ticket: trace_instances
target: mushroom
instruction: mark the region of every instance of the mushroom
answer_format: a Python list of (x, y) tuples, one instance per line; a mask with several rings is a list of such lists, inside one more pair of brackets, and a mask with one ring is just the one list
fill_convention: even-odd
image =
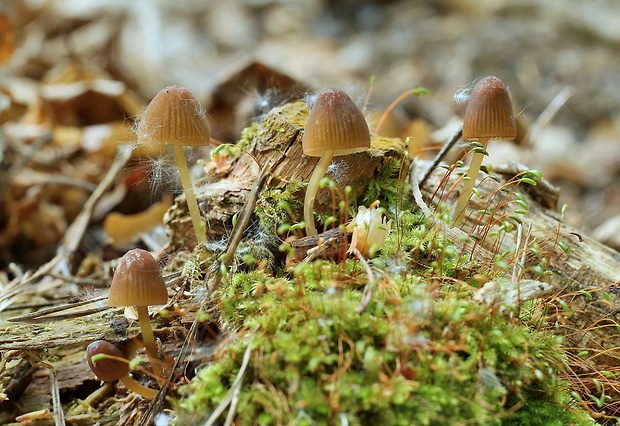
[(319, 161), (315, 167), (307, 186), (304, 203), (304, 220), (306, 224), (307, 235), (318, 235), (314, 223), (313, 208), (320, 181), (324, 176), (334, 156), (338, 156), (366, 150), (370, 147), (370, 132), (364, 116), (360, 110), (346, 93), (337, 89), (328, 89), (320, 94), (310, 112), (302, 139), (303, 153), (308, 156), (320, 157)]
[(150, 102), (142, 116), (138, 128), (138, 145), (157, 143), (172, 146), (180, 178), (197, 240), (200, 245), (206, 243), (206, 234), (201, 225), (201, 217), (184, 152), (183, 146), (202, 146), (210, 144), (210, 132), (206, 114), (199, 102), (189, 90), (180, 86), (174, 85), (162, 89)]
[(457, 203), (454, 215), (454, 226), (460, 227), (463, 223), (465, 218), (465, 210), (472, 193), (486, 150), (486, 146), (489, 140), (515, 139), (516, 135), (516, 127), (511, 99), (507, 88), (499, 78), (493, 76), (489, 76), (480, 79), (474, 86), (464, 115), (462, 136), (463, 140), (476, 141), (478, 146), (475, 148), (465, 182)]
[(95, 375), (101, 380), (107, 382), (116, 380), (120, 380), (128, 389), (146, 398), (154, 398), (158, 393), (158, 391), (144, 386), (132, 379), (129, 375), (129, 363), (126, 359), (122, 350), (110, 342), (103, 340), (98, 340), (89, 344), (86, 350), (86, 356), (88, 364)]
[[(168, 297), (167, 289), (158, 264), (154, 257), (147, 251), (140, 249), (134, 249), (127, 252), (121, 259), (114, 273), (108, 296), (108, 304), (113, 307), (124, 307), (133, 306), (137, 307), (138, 318), (142, 334), (143, 343), (150, 358), (158, 360), (158, 352), (148, 313), (148, 305), (162, 305), (167, 303)], [(157, 364), (153, 364), (154, 369), (160, 370)]]

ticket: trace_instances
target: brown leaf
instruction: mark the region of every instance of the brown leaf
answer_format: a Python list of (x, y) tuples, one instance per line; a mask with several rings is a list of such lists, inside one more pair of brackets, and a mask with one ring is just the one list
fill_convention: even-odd
[(11, 19), (4, 13), (0, 13), (0, 65), (8, 63), (11, 59), (13, 55), (15, 48), (16, 37), (15, 34), (15, 28)]
[(255, 116), (266, 113), (273, 107), (291, 101), (300, 99), (309, 88), (305, 85), (278, 71), (259, 62), (251, 62), (222, 81), (214, 90), (207, 110), (216, 127), (212, 127), (212, 137), (224, 141), (236, 140), (243, 128), (247, 127)]

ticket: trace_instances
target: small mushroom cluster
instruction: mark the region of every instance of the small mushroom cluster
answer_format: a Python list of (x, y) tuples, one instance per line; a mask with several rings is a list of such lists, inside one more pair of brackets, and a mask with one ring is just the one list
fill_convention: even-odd
[[(361, 111), (344, 91), (330, 89), (320, 93), (310, 112), (302, 139), (304, 155), (312, 157), (320, 157), (307, 186), (304, 203), (304, 219), (308, 238), (318, 234), (314, 221), (314, 203), (321, 181), (334, 157), (363, 151), (370, 147), (371, 139), (368, 125)], [(138, 143), (156, 143), (172, 145), (196, 239), (200, 245), (207, 242), (183, 149), (184, 146), (207, 145), (210, 141), (210, 134), (205, 113), (198, 101), (189, 90), (179, 86), (170, 86), (159, 92), (147, 107), (138, 128)], [(497, 77), (485, 77), (475, 85), (464, 117), (463, 140), (477, 141), (479, 150), (475, 150), (463, 189), (454, 212), (454, 224), (459, 227), (463, 222), (465, 209), (472, 192), (484, 154), (484, 149), (489, 140), (514, 138), (516, 131), (510, 97), (506, 87)], [(108, 300), (110, 307), (136, 306), (142, 337), (142, 343), (149, 357), (154, 374), (161, 379), (162, 371), (157, 345), (149, 319), (148, 306), (166, 304), (168, 300), (167, 288), (156, 259), (148, 252), (138, 248), (126, 253), (120, 260), (113, 277)], [(133, 356), (132, 352), (108, 341), (98, 340), (87, 347), (87, 361), (94, 373), (103, 381), (120, 380), (129, 389), (147, 398), (155, 397), (159, 391), (141, 385), (130, 377), (129, 359)], [(370, 258), (384, 242), (390, 230), (391, 221), (385, 222), (379, 210), (360, 208), (359, 214), (347, 229), (354, 235), (348, 251)]]
[[(205, 244), (207, 240), (184, 152), (184, 146), (202, 146), (210, 144), (210, 131), (205, 111), (192, 93), (186, 88), (175, 85), (162, 89), (150, 102), (141, 118), (137, 131), (138, 145), (151, 145), (155, 144), (170, 145), (173, 151), (195, 235), (198, 244)], [(148, 355), (155, 376), (162, 380), (162, 370), (158, 355), (157, 345), (149, 319), (148, 306), (166, 304), (168, 300), (167, 288), (156, 260), (149, 252), (139, 249), (129, 250), (121, 259), (114, 274), (109, 293), (108, 302), (111, 307), (136, 307), (142, 335), (142, 341)], [(92, 370), (101, 380), (110, 381), (119, 379), (130, 389), (146, 398), (154, 397), (158, 392), (139, 384), (129, 376), (129, 362), (130, 354), (124, 352), (112, 343), (100, 340), (90, 344), (87, 349), (87, 360)]]
[[(167, 288), (158, 264), (154, 257), (147, 251), (140, 249), (134, 249), (127, 252), (120, 260), (113, 277), (108, 297), (108, 304), (113, 307), (136, 307), (142, 335), (142, 341), (150, 360), (151, 365), (156, 376), (161, 378), (162, 372), (158, 355), (157, 344), (152, 329), (148, 312), (148, 306), (166, 304), (168, 300)], [(131, 351), (124, 351), (113, 343), (103, 340), (98, 340), (90, 344), (86, 349), (87, 360), (91, 369), (100, 380), (107, 381), (119, 380), (129, 389), (146, 398), (153, 398), (159, 392), (146, 387), (138, 383), (129, 376), (129, 359), (132, 355)]]

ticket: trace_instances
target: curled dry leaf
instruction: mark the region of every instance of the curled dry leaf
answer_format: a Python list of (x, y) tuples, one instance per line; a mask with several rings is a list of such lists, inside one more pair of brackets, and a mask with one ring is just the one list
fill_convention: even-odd
[(16, 39), (15, 28), (12, 21), (9, 16), (3, 13), (0, 13), (0, 64), (4, 64), (8, 63), (11, 59), (13, 55), (15, 48)]
[(163, 216), (172, 204), (170, 197), (166, 197), (161, 201), (154, 204), (145, 211), (131, 215), (126, 215), (115, 212), (108, 214), (105, 219), (103, 225), (105, 233), (111, 244), (118, 246), (130, 243), (135, 238), (140, 234), (148, 231), (158, 225), (162, 224)]
[(80, 126), (121, 121), (133, 116), (137, 116), (143, 110), (143, 102), (131, 91), (127, 88), (125, 83), (114, 79), (104, 71), (85, 61), (72, 60), (59, 63), (56, 67), (47, 72), (42, 81), (41, 90), (42, 97), (50, 107), (54, 120), (58, 124)]

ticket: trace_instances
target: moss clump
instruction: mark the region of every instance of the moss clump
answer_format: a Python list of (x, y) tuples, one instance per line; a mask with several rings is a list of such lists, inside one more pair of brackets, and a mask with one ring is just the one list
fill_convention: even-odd
[(305, 183), (297, 182), (292, 182), (283, 189), (271, 189), (264, 192), (258, 200), (255, 211), (260, 227), (266, 231), (275, 235), (279, 226), (287, 223), (296, 222), (301, 219), (301, 213), (303, 210), (303, 203), (298, 196), (303, 190)]
[[(205, 419), (225, 397), (237, 375), (248, 344), (252, 352), (239, 395), (235, 421), (240, 424), (340, 424), (422, 425), (467, 423), (474, 424), (588, 424), (580, 412), (569, 406), (563, 387), (554, 370), (562, 361), (558, 338), (534, 332), (500, 317), (488, 315), (485, 309), (448, 293), (438, 293), (413, 278), (382, 280), (363, 314), (357, 313), (362, 299), (353, 270), (338, 274), (332, 269), (332, 285), (323, 291), (296, 290), (291, 283), (263, 275), (241, 279), (234, 284), (231, 296), (224, 301), (247, 311), (237, 319), (244, 325), (238, 338), (221, 347), (213, 364), (203, 369), (192, 382), (181, 390), (185, 398), (177, 403), (180, 421), (194, 423)], [(260, 295), (256, 293), (253, 279), (272, 290)], [(249, 312), (244, 306), (252, 296), (254, 304)], [(300, 273), (308, 279), (318, 271), (314, 270)]]
[[(404, 198), (404, 194), (408, 194), (409, 184), (398, 179), (401, 170), (404, 166), (402, 161), (409, 161), (400, 157), (391, 157), (386, 160), (373, 179), (369, 181), (360, 183), (361, 187), (365, 188), (361, 201), (361, 205), (368, 205), (379, 199), (382, 206), (395, 206), (400, 204)], [(358, 188), (354, 188), (354, 193), (360, 192)]]
[(253, 122), (250, 126), (243, 129), (241, 133), (241, 139), (237, 142), (236, 146), (244, 151), (248, 147), (253, 139), (256, 135), (259, 129), (259, 122)]

